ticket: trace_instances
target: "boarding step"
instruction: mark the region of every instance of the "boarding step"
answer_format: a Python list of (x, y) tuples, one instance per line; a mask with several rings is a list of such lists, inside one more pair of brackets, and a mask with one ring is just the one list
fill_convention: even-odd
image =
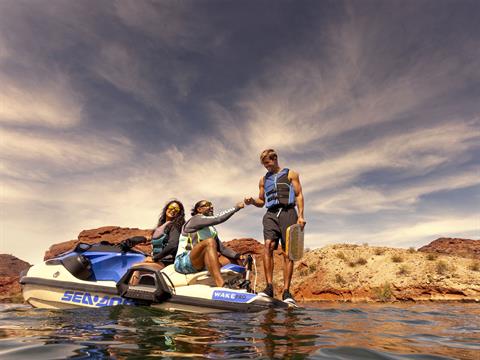
[[(141, 265), (129, 269), (117, 284), (118, 293), (123, 297), (133, 300), (139, 303), (160, 303), (166, 300), (172, 296), (172, 292), (175, 289), (169, 287), (166, 282), (163, 275), (159, 270), (147, 265)], [(131, 284), (132, 275), (137, 272), (142, 273), (140, 283), (138, 284)]]
[(129, 285), (127, 290), (126, 291), (123, 295), (123, 297), (136, 300), (141, 300), (154, 302), (156, 299), (157, 293), (158, 293), (156, 288), (151, 286), (137, 285)]

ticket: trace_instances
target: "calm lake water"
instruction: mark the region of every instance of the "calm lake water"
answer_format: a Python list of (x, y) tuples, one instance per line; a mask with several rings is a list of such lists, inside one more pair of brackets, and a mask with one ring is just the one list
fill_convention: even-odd
[(56, 311), (35, 309), (24, 305), (0, 305), (0, 359), (46, 359), (69, 358), (79, 359), (94, 358), (140, 359), (151, 357), (176, 358), (181, 357), (219, 359), (229, 358), (236, 359), (286, 358), (299, 359), (480, 359), (480, 304), (439, 304), (435, 303), (394, 305), (358, 304), (322, 304), (309, 304), (304, 308), (295, 310), (269, 311), (253, 314), (243, 314), (233, 313), (208, 315), (166, 312), (143, 307), (121, 307)]

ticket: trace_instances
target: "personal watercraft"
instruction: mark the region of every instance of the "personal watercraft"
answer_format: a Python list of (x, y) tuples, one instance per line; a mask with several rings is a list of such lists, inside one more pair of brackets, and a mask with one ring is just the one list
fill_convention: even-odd
[[(174, 265), (170, 265), (161, 270), (152, 265), (141, 263), (147, 258), (145, 254), (130, 247), (129, 243), (113, 244), (104, 242), (97, 244), (78, 244), (74, 250), (30, 268), (20, 281), (24, 299), (34, 307), (43, 308), (60, 309), (76, 307), (99, 307), (121, 305), (146, 305), (163, 309), (205, 313), (218, 312), (254, 312), (269, 308), (287, 308), (289, 305), (277, 299), (258, 295), (251, 289), (249, 280), (246, 276), (252, 268), (231, 264), (223, 267), (221, 271), (223, 278), (233, 288), (222, 288), (216, 287), (212, 276), (206, 271), (188, 275), (181, 274), (175, 271)], [(131, 278), (135, 274), (140, 274), (140, 279), (134, 286)]]

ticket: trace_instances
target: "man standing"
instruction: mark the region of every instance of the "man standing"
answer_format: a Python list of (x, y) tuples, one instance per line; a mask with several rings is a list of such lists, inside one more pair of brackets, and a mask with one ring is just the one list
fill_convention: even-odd
[[(252, 204), (258, 207), (266, 206), (267, 211), (263, 218), (263, 230), (265, 243), (264, 258), (264, 268), (267, 286), (260, 294), (272, 297), (274, 296), (273, 287), (273, 270), (274, 266), (273, 255), (273, 251), (277, 249), (280, 240), (282, 246), (284, 259), (284, 284), (282, 298), (285, 302), (296, 303), (289, 290), (293, 271), (293, 261), (289, 259), (285, 251), (286, 231), (289, 226), (297, 223), (304, 227), (306, 223), (304, 219), (304, 199), (298, 173), (287, 168), (281, 168), (278, 163), (278, 157), (274, 149), (267, 149), (262, 152), (260, 156), (260, 160), (262, 164), (267, 170), (266, 175), (261, 178), (259, 184), (259, 194), (258, 198), (245, 198), (245, 204)], [(295, 209), (295, 205), (298, 210), (298, 215)]]

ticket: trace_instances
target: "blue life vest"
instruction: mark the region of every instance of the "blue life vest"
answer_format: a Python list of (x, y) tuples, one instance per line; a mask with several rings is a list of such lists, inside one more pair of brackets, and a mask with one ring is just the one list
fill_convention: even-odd
[(294, 189), (288, 177), (289, 169), (285, 168), (276, 174), (268, 172), (267, 173), (264, 178), (264, 186), (266, 205), (267, 209), (279, 207), (294, 206), (295, 204), (295, 194)]

